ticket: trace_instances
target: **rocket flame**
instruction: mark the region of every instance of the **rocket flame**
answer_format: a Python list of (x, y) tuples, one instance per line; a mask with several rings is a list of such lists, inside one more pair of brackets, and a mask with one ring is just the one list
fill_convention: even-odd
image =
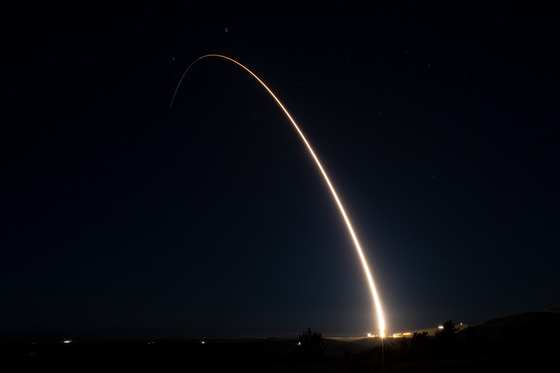
[(172, 98), (169, 108), (171, 109), (180, 86), (187, 73), (196, 62), (202, 59), (210, 57), (215, 57), (225, 59), (234, 63), (241, 67), (256, 79), (268, 92), (284, 112), (300, 136), (310, 153), (323, 176), (329, 188), (349, 231), (360, 259), (371, 290), (377, 315), (377, 318), (380, 337), (385, 337), (385, 329), (386, 327), (381, 304), (375, 285), (373, 278), (360, 244), (349, 219), (341, 202), (331, 182), (311, 146), (295, 121), (281, 102), (271, 90), (259, 77), (246, 67), (232, 58), (223, 55), (215, 54), (207, 54), (198, 58), (190, 64), (183, 74), (177, 86)]

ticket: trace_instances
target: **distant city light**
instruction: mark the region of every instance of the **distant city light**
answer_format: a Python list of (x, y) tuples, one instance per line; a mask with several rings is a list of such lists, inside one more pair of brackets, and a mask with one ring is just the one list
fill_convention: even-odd
[(205, 343), (204, 339), (202, 342), (201, 340), (201, 344), (204, 345)]
[(441, 325), (437, 327), (439, 328), (437, 329), (443, 329), (445, 328)]
[(370, 337), (371, 339), (372, 335), (371, 333), (367, 333), (367, 337)]
[(400, 333), (395, 333), (390, 337), (395, 338), (399, 338), (410, 337), (412, 334), (412, 332), (398, 332)]

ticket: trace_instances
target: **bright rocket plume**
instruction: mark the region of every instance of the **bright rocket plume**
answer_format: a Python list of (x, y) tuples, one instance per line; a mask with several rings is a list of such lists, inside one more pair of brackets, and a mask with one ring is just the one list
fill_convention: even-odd
[(349, 219), (341, 202), (330, 180), (322, 166), (318, 158), (304, 135), (295, 121), (281, 102), (271, 90), (259, 77), (246, 67), (232, 58), (223, 55), (215, 54), (207, 54), (198, 58), (190, 64), (183, 74), (177, 86), (172, 98), (169, 108), (171, 109), (180, 86), (187, 73), (196, 62), (202, 59), (210, 57), (215, 57), (225, 59), (234, 63), (241, 67), (256, 79), (268, 92), (284, 112), (300, 136), (310, 153), (323, 176), (329, 188), (343, 218), (352, 239), (361, 262), (371, 290), (376, 311), (380, 338), (385, 336), (385, 329), (386, 327), (380, 299), (378, 295), (372, 275), (360, 244)]

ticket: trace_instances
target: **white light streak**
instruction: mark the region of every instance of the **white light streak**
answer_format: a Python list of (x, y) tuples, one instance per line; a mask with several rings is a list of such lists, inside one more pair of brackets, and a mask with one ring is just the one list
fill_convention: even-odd
[(241, 67), (257, 80), (269, 93), (286, 115), (300, 136), (314, 160), (330, 190), (333, 197), (346, 224), (348, 230), (353, 241), (358, 255), (360, 259), (368, 282), (370, 287), (376, 311), (380, 338), (385, 336), (385, 329), (386, 327), (381, 304), (368, 264), (364, 255), (360, 244), (349, 219), (341, 202), (331, 182), (314, 151), (295, 121), (281, 102), (271, 90), (259, 77), (246, 67), (232, 58), (223, 55), (215, 54), (208, 54), (200, 57), (191, 63), (185, 71), (180, 80), (173, 95), (169, 108), (171, 109), (179, 88), (185, 76), (192, 66), (199, 60), (210, 57), (215, 57), (225, 59), (234, 63)]

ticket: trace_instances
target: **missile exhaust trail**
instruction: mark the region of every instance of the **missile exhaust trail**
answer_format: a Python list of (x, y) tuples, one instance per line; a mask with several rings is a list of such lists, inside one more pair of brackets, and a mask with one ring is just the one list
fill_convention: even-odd
[(372, 275), (360, 244), (349, 219), (341, 202), (331, 182), (314, 151), (295, 121), (281, 102), (271, 90), (259, 77), (246, 67), (232, 58), (223, 55), (215, 54), (207, 54), (198, 58), (190, 64), (183, 74), (178, 84), (171, 100), (169, 108), (171, 109), (180, 86), (184, 78), (193, 65), (200, 60), (205, 58), (214, 57), (224, 59), (232, 62), (244, 69), (264, 87), (283, 111), (298, 133), (314, 160), (330, 190), (333, 197), (346, 224), (347, 228), (354, 243), (356, 251), (360, 259), (368, 282), (370, 287), (376, 311), (379, 331), (379, 335), (383, 338), (385, 335), (385, 322), (380, 299), (378, 295)]

